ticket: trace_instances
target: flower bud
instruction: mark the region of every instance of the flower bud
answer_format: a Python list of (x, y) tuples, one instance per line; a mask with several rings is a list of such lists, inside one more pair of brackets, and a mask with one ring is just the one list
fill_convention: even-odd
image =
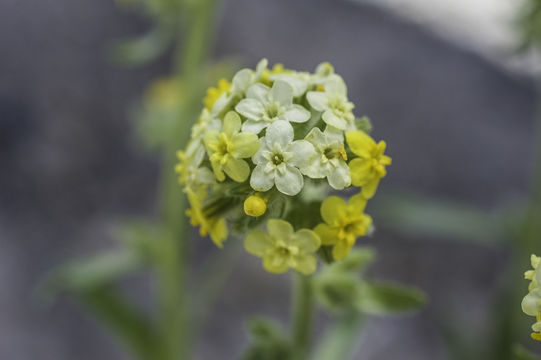
[(267, 208), (265, 200), (263, 199), (259, 196), (255, 195), (250, 195), (244, 202), (244, 210), (247, 215), (254, 217), (258, 217), (262, 215), (266, 212), (266, 208)]

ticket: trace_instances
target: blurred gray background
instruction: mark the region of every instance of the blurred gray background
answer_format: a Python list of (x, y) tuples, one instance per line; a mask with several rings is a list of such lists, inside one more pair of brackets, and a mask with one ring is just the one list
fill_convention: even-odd
[[(127, 359), (120, 346), (74, 303), (65, 298), (49, 307), (42, 306), (33, 289), (47, 271), (68, 260), (111, 248), (114, 224), (126, 218), (154, 215), (158, 160), (140, 149), (127, 111), (151, 80), (169, 71), (169, 57), (144, 68), (131, 69), (113, 65), (106, 57), (104, 48), (111, 40), (143, 32), (149, 25), (141, 19), (117, 9), (112, 1), (86, 1), (50, 0), (34, 1), (2, 0), (0, 10), (0, 358), (11, 360)], [(358, 115), (371, 116), (375, 137), (386, 139), (393, 164), (380, 192), (402, 191), (472, 203), (491, 212), (502, 202), (526, 194), (533, 150), (533, 123), (536, 99), (534, 81), (530, 70), (518, 71), (488, 52), (472, 49), (433, 30), (374, 5), (332, 0), (225, 0), (222, 8), (214, 52), (216, 59), (234, 54), (252, 66), (262, 57), (298, 70), (311, 70), (322, 61), (330, 61), (347, 82)], [(377, 247), (380, 257), (371, 272), (373, 276), (417, 285), (429, 293), (432, 302), (418, 315), (370, 320), (359, 346), (358, 359), (385, 360), (392, 358), (423, 360), (450, 360), (442, 327), (452, 319), (461, 323), (465, 333), (482, 334), (487, 330), (488, 305), (493, 303), (507, 263), (506, 246), (471, 245), (442, 238), (402, 236), (382, 225), (374, 237), (365, 241)], [(199, 345), (201, 359), (235, 359), (247, 342), (242, 317), (261, 313), (286, 321), (289, 303), (288, 276), (271, 276), (262, 270), (257, 259), (241, 255), (204, 338)], [(127, 290), (144, 305), (148, 305), (152, 286), (145, 275), (126, 282)], [(208, 240), (194, 239), (198, 255), (217, 251)]]

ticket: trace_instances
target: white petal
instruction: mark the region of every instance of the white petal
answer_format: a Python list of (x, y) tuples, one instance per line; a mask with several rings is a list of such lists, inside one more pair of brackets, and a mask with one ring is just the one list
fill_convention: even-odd
[(286, 120), (292, 122), (299, 123), (303, 123), (309, 120), (311, 116), (310, 112), (300, 105), (295, 104), (288, 108), (285, 113), (282, 117)]
[(256, 164), (262, 164), (267, 162), (268, 161), (266, 157), (264, 156), (265, 152), (269, 152), (269, 150), (267, 146), (266, 145), (265, 141), (260, 141), (261, 145), (261, 146), (257, 152), (252, 157), (252, 161)]
[(325, 92), (332, 93), (337, 93), (343, 95), (347, 95), (347, 89), (346, 85), (344, 81), (339, 75), (333, 74), (331, 75), (330, 75), (328, 79), (324, 84)]
[(257, 81), (265, 69), (266, 69), (268, 65), (268, 61), (265, 57), (258, 62), (254, 76), (254, 81)]
[(236, 73), (232, 80), (232, 88), (233, 92), (245, 92), (248, 88), (251, 85), (253, 76), (252, 74), (252, 70), (248, 69), (242, 69)]
[(282, 120), (277, 120), (268, 126), (265, 137), (267, 146), (272, 148), (274, 144), (280, 144), (283, 149), (290, 144), (293, 140), (294, 134), (293, 129), (290, 123), (286, 121)]
[(333, 127), (331, 127), (327, 126), (325, 129), (324, 134), (327, 140), (327, 143), (332, 143), (337, 142), (343, 144), (344, 140), (343, 131), (340, 130)]
[(312, 162), (303, 168), (302, 173), (307, 176), (311, 178), (316, 179), (323, 178), (327, 176), (326, 168), (322, 165), (321, 161), (319, 161), (319, 156), (316, 155), (316, 156)]
[(257, 165), (252, 172), (250, 180), (250, 185), (254, 190), (259, 191), (268, 191), (273, 187), (274, 183), (274, 173), (266, 173), (264, 170), (264, 165)]
[(288, 106), (292, 104), (293, 90), (291, 86), (287, 83), (283, 81), (275, 81), (270, 91), (269, 96), (269, 101), (273, 102), (276, 101), (284, 106)]
[(281, 192), (287, 195), (293, 196), (297, 194), (302, 190), (303, 184), (303, 177), (300, 171), (296, 168), (288, 165), (285, 172), (282, 174), (277, 172), (275, 180), (277, 189)]
[(298, 97), (302, 95), (307, 91), (308, 81), (297, 76), (288, 74), (278, 74), (280, 75), (271, 76), (271, 80), (279, 80), (287, 82), (291, 86), (293, 90), (293, 96)]
[(318, 128), (314, 128), (306, 135), (305, 139), (315, 145), (325, 145), (326, 143), (326, 137), (322, 131)]
[(251, 132), (257, 134), (258, 134), (269, 124), (263, 121), (258, 121), (247, 119), (242, 125), (242, 131), (247, 132)]
[(328, 108), (328, 98), (326, 94), (322, 92), (311, 91), (307, 93), (307, 99), (309, 103), (315, 110), (319, 111), (323, 111)]
[(335, 115), (332, 111), (328, 110), (323, 113), (322, 118), (325, 123), (331, 126), (340, 130), (344, 130), (346, 128), (347, 124), (346, 120), (342, 118)]
[(213, 116), (217, 116), (218, 115), (227, 107), (228, 107), (232, 99), (232, 96), (227, 94), (228, 93), (224, 93), (217, 99), (212, 108), (211, 112)]
[(263, 117), (264, 113), (264, 108), (261, 102), (254, 99), (247, 98), (242, 100), (236, 105), (235, 110), (242, 115), (249, 119), (255, 120), (259, 120)]
[(270, 89), (266, 86), (265, 85), (260, 83), (257, 83), (249, 87), (246, 97), (249, 98), (255, 99), (264, 104), (267, 100), (267, 94), (269, 93)]
[(350, 185), (351, 184), (351, 180), (349, 168), (345, 162), (340, 162), (340, 165), (336, 168), (329, 174), (328, 179), (329, 185), (333, 188), (337, 190), (341, 190)]
[(291, 159), (290, 163), (302, 169), (306, 167), (310, 164), (311, 160), (313, 160), (316, 155), (315, 147), (309, 142), (305, 140), (298, 140), (291, 143), (287, 151), (293, 154), (293, 158)]

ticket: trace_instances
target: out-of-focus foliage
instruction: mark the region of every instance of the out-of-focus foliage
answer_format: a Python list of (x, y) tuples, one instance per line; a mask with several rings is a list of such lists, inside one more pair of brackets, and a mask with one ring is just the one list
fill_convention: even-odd
[(521, 37), (520, 49), (526, 49), (533, 46), (538, 46), (541, 42), (541, 0), (526, 0), (525, 5), (518, 19), (518, 25)]

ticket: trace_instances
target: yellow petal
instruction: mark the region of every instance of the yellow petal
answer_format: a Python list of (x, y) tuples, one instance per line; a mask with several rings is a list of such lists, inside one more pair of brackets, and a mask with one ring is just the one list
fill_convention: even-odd
[(310, 254), (306, 254), (304, 255), (296, 256), (294, 259), (294, 269), (306, 275), (308, 275), (314, 273), (317, 267), (317, 261), (315, 256)]
[(345, 215), (346, 210), (347, 206), (345, 201), (343, 199), (336, 196), (331, 196), (324, 200), (321, 206), (321, 215), (324, 221), (328, 224), (332, 226), (336, 226), (339, 222)]
[(368, 135), (365, 132), (357, 130), (358, 131), (351, 131), (346, 134), (346, 139), (349, 146), (353, 153), (360, 157), (365, 158), (371, 158), (371, 151), (376, 145), (375, 141)]
[(302, 229), (297, 232), (291, 237), (290, 244), (298, 246), (300, 252), (305, 253), (311, 253), (316, 251), (320, 247), (321, 241), (318, 235), (314, 231), (306, 229)]
[(245, 160), (229, 157), (226, 163), (224, 164), (223, 169), (228, 176), (237, 182), (244, 182), (248, 177), (250, 173), (250, 169), (248, 164)]
[(341, 260), (345, 258), (349, 253), (351, 248), (345, 241), (340, 241), (334, 246), (333, 251), (333, 258), (336, 260)]
[(333, 245), (337, 243), (338, 239), (338, 234), (339, 230), (332, 228), (328, 225), (323, 223), (318, 225), (314, 228), (314, 232), (316, 232), (321, 240), (321, 244), (324, 245)]
[(238, 158), (247, 158), (253, 156), (258, 150), (260, 146), (260, 143), (257, 135), (252, 133), (247, 132), (244, 132), (233, 135), (231, 142), (230, 149), (228, 149), (233, 157)]
[(272, 253), (274, 254), (267, 255), (263, 257), (263, 266), (265, 270), (271, 273), (275, 273), (277, 274), (286, 272), (289, 268), (289, 263), (288, 265), (287, 257), (283, 257), (279, 255)]
[(273, 238), (282, 240), (287, 242), (291, 238), (294, 233), (293, 226), (288, 222), (283, 220), (277, 219), (270, 219), (267, 223), (268, 232)]
[(376, 178), (362, 186), (362, 195), (368, 199), (372, 198), (374, 195), (378, 187), (380, 179)]
[(347, 165), (349, 165), (351, 180), (352, 185), (357, 186), (362, 186), (373, 177), (372, 168), (370, 161), (364, 160), (359, 158), (355, 158)]
[(262, 257), (274, 248), (273, 242), (268, 234), (262, 230), (253, 230), (247, 234), (244, 240), (244, 247), (247, 252), (256, 256)]
[(239, 132), (241, 128), (241, 120), (239, 115), (235, 112), (234, 111), (230, 111), (225, 115), (223, 125), (222, 132), (230, 136)]
[(224, 247), (222, 243), (227, 239), (228, 232), (226, 222), (224, 218), (220, 218), (218, 219), (213, 219), (209, 232), (212, 240), (219, 248), (220, 248)]

